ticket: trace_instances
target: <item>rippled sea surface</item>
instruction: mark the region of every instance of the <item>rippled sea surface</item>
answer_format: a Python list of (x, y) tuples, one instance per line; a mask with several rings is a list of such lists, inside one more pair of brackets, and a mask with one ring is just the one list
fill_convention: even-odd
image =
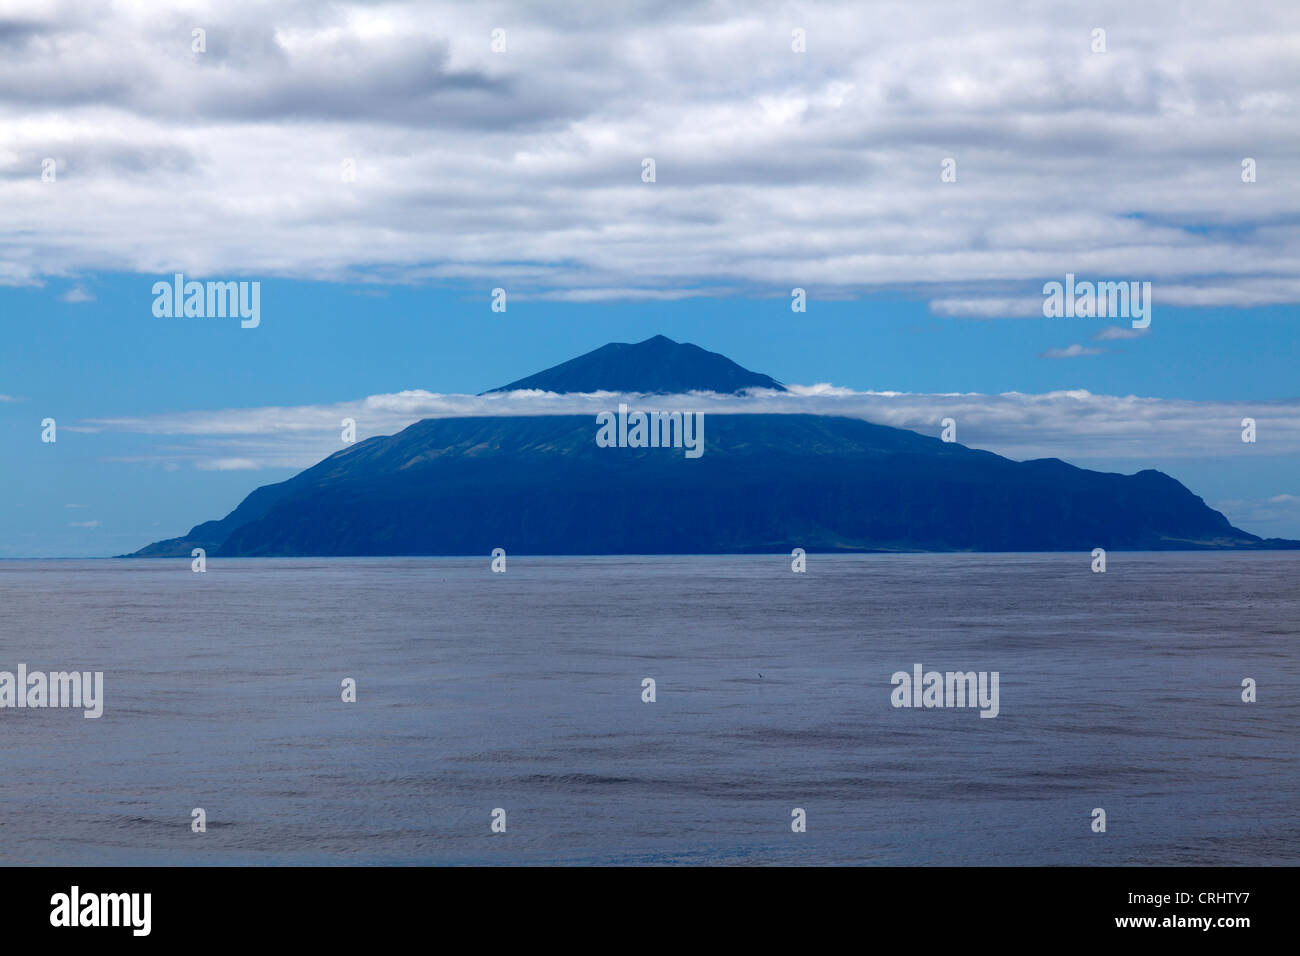
[[(491, 573), (488, 559), (212, 559), (202, 575), (180, 560), (0, 561), (0, 669), (104, 671), (105, 715), (90, 721), (78, 710), (0, 710), (0, 864), (1300, 864), (1300, 553), (1260, 553), (1110, 554), (1107, 573), (1091, 574), (1088, 554), (809, 556), (807, 574), (792, 574), (789, 557), (509, 558), (506, 574)], [(927, 669), (1000, 672), (1000, 716), (983, 720), (976, 709), (894, 709), (890, 675), (919, 663)], [(194, 807), (207, 811), (207, 833), (190, 832)], [(341, 680), (356, 679), (358, 701), (341, 702)], [(1242, 702), (1241, 681), (1257, 680), (1258, 702)], [(807, 811), (807, 833), (791, 832), (794, 807)], [(1107, 811), (1107, 833), (1090, 831), (1095, 807)], [(490, 832), (493, 809), (506, 810), (506, 833)], [(657, 701), (642, 703), (644, 677), (656, 680)]]

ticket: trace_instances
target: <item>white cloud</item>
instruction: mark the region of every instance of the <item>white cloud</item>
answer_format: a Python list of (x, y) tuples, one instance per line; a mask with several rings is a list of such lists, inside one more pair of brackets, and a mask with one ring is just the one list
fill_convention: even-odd
[[(533, 390), (477, 396), (407, 391), (334, 404), (197, 411), (141, 417), (94, 419), (83, 424), (96, 430), (154, 436), (162, 442), (156, 451), (121, 459), (153, 464), (186, 461), (203, 470), (307, 467), (342, 448), (340, 420), (349, 416), (357, 422), (357, 439), (393, 434), (421, 419), (479, 416), (595, 414), (623, 400), (640, 407), (699, 411), (712, 415), (746, 413), (820, 414), (853, 417), (937, 437), (943, 417), (955, 418), (961, 443), (1020, 459), (1058, 456), (1069, 461), (1122, 458), (1144, 466), (1155, 460), (1253, 455), (1283, 456), (1300, 454), (1300, 401), (1201, 402), (1131, 396), (1098, 395), (1084, 390), (988, 395), (977, 393), (931, 394), (859, 391), (822, 384), (790, 387), (787, 393), (759, 389), (744, 397), (696, 392), (684, 395), (644, 396), (610, 393), (558, 394)], [(1266, 440), (1250, 446), (1241, 442), (1240, 421), (1252, 416)]]
[(1043, 352), (1040, 357), (1051, 359), (1059, 359), (1092, 356), (1103, 354), (1105, 350), (1097, 348), (1089, 348), (1077, 343), (1064, 348), (1049, 349)]
[(259, 470), (259, 464), (250, 458), (218, 458), (216, 459), (202, 459), (195, 462), (196, 469), (208, 471), (226, 471)]
[[(1151, 281), (1160, 305), (1243, 306), (1300, 302), (1300, 133), (1294, 63), (1300, 53), (1300, 7), (1287, 0), (1251, 4), (1249, 17), (1230, 5), (1201, 5), (1191, 18), (1178, 0), (1046, 7), (1026, 18), (1022, 0), (974, 4), (826, 2), (794, 9), (773, 0), (709, 0), (683, 5), (609, 4), (597, 9), (513, 2), (317, 3), (198, 0), (179, 12), (148, 4), (114, 4), (89, 15), (75, 1), (28, 7), (6, 27), (0, 59), (0, 283), (25, 284), (92, 271), (467, 283), (567, 301), (716, 294), (722, 287), (760, 294), (804, 286), (813, 300), (901, 287), (930, 300), (937, 315), (1031, 315), (1044, 281), (1070, 273)], [(1090, 53), (1093, 24), (1108, 24), (1109, 53)], [(792, 16), (807, 31), (808, 52), (790, 52)], [(208, 29), (208, 52), (189, 51), (193, 25)], [(507, 52), (490, 52), (490, 30), (507, 26)], [(940, 161), (957, 159), (958, 182), (940, 183)], [(1240, 182), (1243, 157), (1258, 160), (1258, 182)], [(640, 181), (643, 157), (657, 159), (657, 182)], [(57, 182), (39, 181), (44, 157), (56, 159)], [(357, 160), (356, 182), (340, 181), (344, 158)]]
[(92, 530), (101, 527), (101, 522), (97, 520), (90, 520), (92, 521), (80, 522), (69, 522), (69, 527), (76, 528), (88, 529)]
[(931, 312), (942, 316), (985, 319), (996, 318), (1043, 318), (1043, 302), (1041, 298), (1020, 297), (1018, 298), (947, 298), (931, 300), (929, 304)]
[(59, 297), (60, 301), (71, 304), (78, 304), (87, 303), (95, 301), (95, 296), (83, 288), (79, 286), (71, 289)]
[(1136, 339), (1148, 334), (1150, 328), (1137, 328), (1118, 326), (1109, 326), (1102, 329), (1092, 337), (1094, 341), (1112, 341)]

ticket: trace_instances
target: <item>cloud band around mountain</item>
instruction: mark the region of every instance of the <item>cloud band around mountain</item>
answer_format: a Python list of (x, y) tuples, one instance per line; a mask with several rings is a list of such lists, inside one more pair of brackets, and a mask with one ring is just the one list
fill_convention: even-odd
[[(188, 461), (205, 471), (308, 466), (340, 448), (341, 421), (355, 419), (358, 439), (392, 433), (425, 418), (522, 415), (594, 415), (621, 399), (639, 408), (685, 409), (711, 414), (767, 413), (841, 415), (938, 436), (943, 417), (957, 421), (957, 441), (1017, 459), (1057, 457), (1080, 464), (1092, 459), (1125, 459), (1142, 468), (1154, 460), (1248, 455), (1281, 456), (1300, 454), (1300, 401), (1204, 402), (1095, 394), (1079, 389), (1041, 394), (925, 394), (859, 391), (824, 384), (808, 386), (790, 385), (786, 394), (762, 389), (742, 396), (695, 392), (677, 395), (623, 395), (607, 392), (564, 394), (528, 390), (475, 396), (412, 390), (327, 405), (287, 406), (188, 412), (150, 416), (94, 418), (68, 425), (68, 431), (104, 431), (151, 436), (159, 443), (156, 451), (135, 458), (141, 461), (164, 462)], [(1241, 442), (1242, 418), (1256, 421), (1257, 441), (1253, 445)]]

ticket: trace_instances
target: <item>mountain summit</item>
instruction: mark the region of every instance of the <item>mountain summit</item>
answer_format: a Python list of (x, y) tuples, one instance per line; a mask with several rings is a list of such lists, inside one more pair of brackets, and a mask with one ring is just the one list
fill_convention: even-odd
[(676, 394), (694, 391), (711, 391), (719, 393), (737, 393), (750, 388), (763, 388), (784, 391), (785, 387), (769, 376), (748, 370), (722, 355), (689, 343), (678, 343), (661, 334), (638, 343), (610, 343), (573, 359), (485, 393), (532, 389), (561, 393), (606, 391), (627, 393)]

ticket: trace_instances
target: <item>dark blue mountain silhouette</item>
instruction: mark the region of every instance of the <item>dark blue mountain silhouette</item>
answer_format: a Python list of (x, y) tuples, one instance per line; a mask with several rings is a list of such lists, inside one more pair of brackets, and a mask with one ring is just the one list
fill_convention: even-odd
[[(340, 451), (287, 481), (258, 488), (224, 519), (199, 525), (182, 537), (148, 545), (133, 556), (188, 556), (194, 546), (224, 556), (487, 554), (496, 547), (524, 554), (717, 553), (926, 550), (1019, 551), (1023, 550), (1298, 548), (1300, 542), (1260, 538), (1238, 529), (1172, 477), (1149, 469), (1130, 476), (1079, 469), (1055, 458), (1019, 462), (912, 432), (842, 417), (795, 414), (706, 415), (704, 456), (688, 460), (680, 448), (598, 448), (594, 416), (477, 417), (421, 421), (392, 436), (371, 438)], [(781, 386), (716, 354), (658, 337), (636, 345), (610, 345), (507, 387), (563, 391), (676, 392)], [(670, 368), (658, 369), (651, 357), (662, 356)]]

